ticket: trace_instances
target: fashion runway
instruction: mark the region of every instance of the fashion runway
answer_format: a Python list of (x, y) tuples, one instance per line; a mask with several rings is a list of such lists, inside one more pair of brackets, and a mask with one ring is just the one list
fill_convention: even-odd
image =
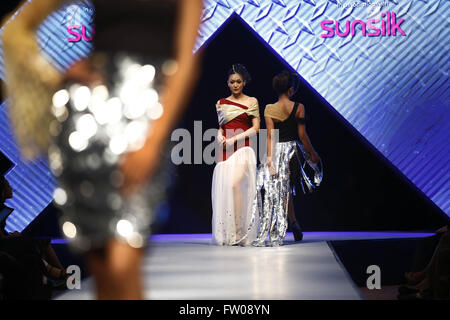
[[(362, 299), (358, 289), (353, 283), (346, 271), (335, 256), (327, 241), (336, 240), (385, 239), (428, 236), (428, 234), (409, 233), (347, 232), (306, 232), (303, 242), (295, 243), (291, 233), (287, 234), (286, 245), (279, 247), (221, 247), (210, 244), (211, 234), (181, 235), (156, 235), (152, 237), (151, 245), (147, 250), (143, 271), (145, 276), (146, 299), (162, 299), (199, 300), (222, 299), (226, 300), (237, 299), (276, 299), (308, 299), (345, 300)], [(87, 277), (82, 283), (80, 290), (69, 290), (55, 298), (63, 300), (94, 299), (92, 279)]]

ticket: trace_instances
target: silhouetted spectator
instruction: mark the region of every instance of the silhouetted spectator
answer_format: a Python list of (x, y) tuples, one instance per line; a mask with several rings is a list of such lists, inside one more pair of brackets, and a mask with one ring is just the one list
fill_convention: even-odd
[[(3, 297), (6, 299), (35, 299), (50, 298), (48, 291), (45, 285), (44, 276), (51, 279), (58, 280), (64, 280), (67, 276), (64, 268), (61, 264), (50, 244), (50, 239), (35, 239), (23, 235), (19, 232), (8, 233), (5, 229), (7, 214), (0, 222), (0, 272), (2, 275), (2, 283)], [(8, 181), (2, 176), (0, 176), (0, 212), (5, 209), (13, 210), (4, 204), (6, 200), (12, 198), (13, 191)]]
[(418, 272), (411, 272), (405, 273), (405, 277), (407, 280), (409, 285), (399, 287), (399, 299), (434, 299), (438, 300), (445, 299), (450, 299), (450, 232), (448, 226), (444, 226), (435, 232), (442, 233), (439, 242), (429, 263), (424, 269)]

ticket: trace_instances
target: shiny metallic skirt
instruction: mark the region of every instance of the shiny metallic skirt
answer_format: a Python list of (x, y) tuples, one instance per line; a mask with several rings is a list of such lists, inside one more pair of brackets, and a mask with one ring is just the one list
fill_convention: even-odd
[(252, 221), (257, 221), (259, 217), (259, 225), (257, 238), (253, 243), (254, 246), (265, 246), (267, 241), (268, 246), (281, 246), (285, 237), (288, 224), (287, 216), (288, 212), (289, 197), (295, 194), (295, 187), (300, 185), (304, 193), (308, 192), (313, 192), (320, 185), (323, 176), (322, 165), (315, 165), (308, 160), (309, 157), (302, 146), (296, 141), (290, 141), (286, 142), (279, 142), (275, 144), (273, 159), (273, 163), (275, 167), (276, 174), (271, 176), (267, 163), (262, 163), (258, 169), (257, 176), (256, 196), (254, 200), (252, 212), (253, 217)]
[[(257, 174), (257, 194), (254, 201), (253, 208), (253, 216), (259, 216), (259, 230), (257, 238), (253, 243), (254, 246), (264, 246), (267, 237), (269, 234), (268, 246), (281, 246), (287, 229), (287, 216), (288, 204), (290, 193), (290, 175), (289, 164), (292, 157), (296, 151), (296, 142), (294, 141), (275, 143), (273, 161), (276, 171), (276, 175), (271, 175), (267, 163), (261, 164)], [(264, 189), (264, 196), (261, 194)]]
[(122, 58), (113, 60), (108, 64), (110, 85), (100, 85), (89, 87), (78, 84), (72, 84), (54, 94), (52, 108), (55, 118), (51, 126), (51, 132), (53, 139), (49, 152), (50, 167), (58, 182), (58, 186), (54, 193), (54, 202), (60, 207), (62, 214), (60, 221), (63, 233), (76, 251), (84, 251), (102, 247), (111, 239), (121, 240), (136, 248), (143, 247), (150, 232), (150, 226), (155, 208), (164, 199), (166, 182), (169, 174), (166, 166), (160, 170), (150, 183), (131, 196), (126, 198), (121, 193), (123, 179), (119, 167), (123, 154), (139, 149), (144, 143), (153, 121), (160, 117), (164, 110), (159, 101), (157, 78), (160, 68), (150, 64), (141, 64), (124, 55)]

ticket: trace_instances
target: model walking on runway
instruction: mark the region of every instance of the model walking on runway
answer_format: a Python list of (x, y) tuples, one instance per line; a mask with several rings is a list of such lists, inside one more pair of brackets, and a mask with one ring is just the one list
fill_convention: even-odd
[[(311, 183), (299, 163), (298, 158), (297, 142), (301, 142), (301, 153), (316, 171), (320, 171), (317, 165), (320, 159), (313, 147), (306, 132), (305, 108), (302, 104), (290, 100), (296, 90), (295, 77), (289, 72), (285, 71), (273, 77), (273, 87), (279, 96), (278, 101), (266, 106), (264, 114), (267, 128), (267, 161), (258, 169), (257, 186), (257, 196), (254, 203), (253, 212), (256, 220), (259, 216), (260, 224), (260, 229), (257, 239), (254, 243), (255, 246), (264, 246), (268, 233), (270, 233), (268, 246), (281, 246), (286, 235), (288, 210), (296, 240), (301, 240), (302, 234), (294, 214), (292, 199), (292, 188), (296, 180), (304, 179), (306, 184)], [(316, 184), (320, 184), (321, 176), (316, 174)], [(264, 200), (262, 200), (261, 189), (265, 189)], [(278, 133), (278, 140), (274, 139), (274, 133)]]
[[(250, 245), (256, 237), (256, 228), (250, 230), (252, 213), (252, 205), (256, 190), (256, 156), (249, 139), (258, 133), (260, 126), (259, 106), (256, 98), (245, 95), (243, 91), (245, 85), (249, 83), (250, 77), (245, 67), (239, 64), (234, 64), (229, 72), (227, 84), (231, 92), (229, 97), (218, 100), (216, 106), (219, 122), (218, 141), (222, 146), (218, 156), (218, 162), (214, 170), (212, 185), (212, 204), (213, 208), (212, 227), (213, 241), (219, 245)], [(254, 228), (259, 224), (253, 224)]]

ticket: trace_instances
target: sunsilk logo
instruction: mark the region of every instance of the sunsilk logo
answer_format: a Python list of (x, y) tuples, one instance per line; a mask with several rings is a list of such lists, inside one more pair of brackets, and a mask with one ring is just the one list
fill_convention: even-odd
[[(355, 28), (357, 24), (361, 24), (362, 32), (361, 30), (363, 36), (396, 36), (398, 31), (400, 35), (406, 36), (405, 32), (401, 29), (401, 25), (404, 21), (404, 19), (397, 20), (395, 12), (381, 13), (381, 19), (372, 19), (367, 21), (367, 23), (361, 20), (355, 20), (351, 22), (347, 20), (345, 24), (345, 31), (341, 32), (339, 25), (339, 21), (335, 20), (326, 20), (322, 21), (320, 25), (323, 30), (328, 32), (320, 36), (324, 38), (330, 37), (334, 37), (335, 34), (341, 37), (345, 37), (351, 33), (352, 36), (354, 36), (356, 32)], [(333, 25), (334, 23), (334, 28), (329, 25)], [(386, 17), (386, 21), (382, 19)], [(381, 26), (378, 24), (381, 23)]]
[[(67, 27), (67, 31), (69, 34), (74, 36), (74, 38), (68, 38), (67, 41), (70, 42), (78, 42), (82, 39), (85, 41), (90, 42), (94, 39), (95, 30), (94, 26), (92, 26), (91, 37), (87, 37), (87, 30), (86, 26), (76, 25), (71, 25)], [(77, 30), (81, 28), (81, 32)]]

